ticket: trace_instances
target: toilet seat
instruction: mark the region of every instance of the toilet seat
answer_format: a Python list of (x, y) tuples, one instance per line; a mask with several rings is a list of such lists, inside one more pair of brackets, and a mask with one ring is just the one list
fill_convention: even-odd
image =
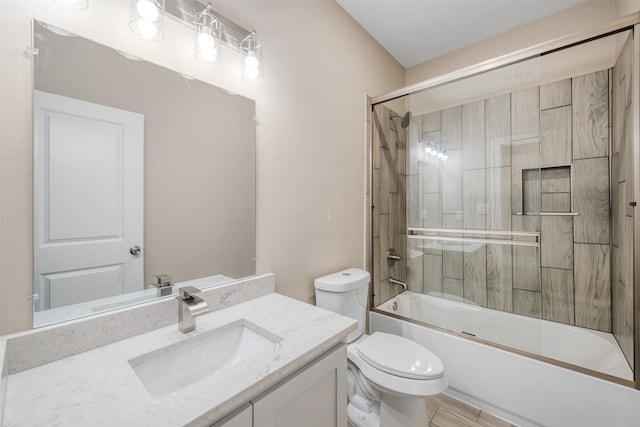
[[(425, 396), (437, 394), (442, 392), (447, 388), (448, 384), (441, 361), (434, 355), (426, 349), (418, 344), (414, 343), (431, 356), (433, 366), (436, 366), (439, 362), (440, 370), (431, 369), (432, 379), (424, 379), (410, 378), (401, 375), (397, 375), (379, 368), (373, 364), (368, 362), (361, 354), (359, 348), (361, 346), (374, 336), (382, 333), (378, 332), (374, 332), (371, 336), (364, 335), (354, 342), (348, 345), (347, 351), (348, 355), (348, 360), (355, 365), (370, 382), (378, 387), (383, 391), (402, 395)], [(388, 364), (378, 362), (378, 366), (384, 366)], [(366, 347), (374, 347), (374, 345), (365, 346), (365, 353), (367, 353)], [(402, 337), (397, 337), (403, 340), (411, 341)], [(375, 344), (379, 337), (372, 343)], [(422, 358), (425, 353), (420, 353)], [(402, 372), (401, 368), (397, 372)]]
[(431, 352), (417, 343), (403, 337), (381, 332), (374, 332), (368, 339), (360, 343), (357, 347), (357, 351), (363, 359), (374, 367), (390, 374), (406, 378), (421, 380), (429, 380), (441, 377), (444, 373), (444, 367), (441, 361)]

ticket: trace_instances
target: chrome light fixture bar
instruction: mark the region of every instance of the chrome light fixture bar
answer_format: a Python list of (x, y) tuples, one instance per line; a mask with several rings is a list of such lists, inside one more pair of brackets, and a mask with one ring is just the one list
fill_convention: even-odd
[[(129, 0), (130, 8), (129, 28), (140, 37), (150, 40), (161, 41), (164, 37), (164, 15), (168, 14), (178, 21), (195, 31), (195, 37), (194, 56), (199, 62), (216, 64), (220, 63), (220, 53), (222, 43), (234, 50), (244, 55), (242, 79), (248, 82), (258, 82), (262, 80), (262, 47), (256, 39), (256, 31), (247, 30), (225, 17), (214, 12), (209, 3), (205, 4), (195, 0)], [(88, 8), (88, 0), (55, 0), (58, 4), (72, 8)]]
[(203, 13), (205, 10), (209, 13), (214, 16), (218, 23), (218, 27), (220, 31), (220, 39), (222, 43), (238, 52), (245, 53), (241, 48), (241, 42), (250, 35), (255, 34), (255, 32), (247, 30), (225, 17), (212, 11), (210, 5), (194, 0), (165, 0), (165, 12), (184, 24), (192, 28), (198, 25), (198, 15)]

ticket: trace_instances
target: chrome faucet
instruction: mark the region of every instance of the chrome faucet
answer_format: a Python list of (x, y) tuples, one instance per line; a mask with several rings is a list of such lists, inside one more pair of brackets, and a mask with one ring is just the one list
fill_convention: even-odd
[(152, 283), (152, 287), (153, 286), (157, 288), (157, 296), (166, 296), (172, 294), (172, 287), (173, 285), (171, 276), (166, 274), (153, 275), (157, 278), (157, 283)]
[(196, 329), (195, 317), (208, 313), (210, 311), (207, 303), (202, 298), (197, 295), (200, 291), (200, 290), (192, 286), (187, 286), (179, 289), (179, 294), (176, 298), (178, 301), (178, 329), (183, 333), (187, 333)]

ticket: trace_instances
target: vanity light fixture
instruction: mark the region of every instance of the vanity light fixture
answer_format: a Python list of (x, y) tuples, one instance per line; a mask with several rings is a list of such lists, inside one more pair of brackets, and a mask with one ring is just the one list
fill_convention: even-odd
[[(214, 13), (209, 3), (203, 10), (199, 0), (130, 0), (130, 15), (129, 26), (132, 31), (141, 37), (150, 40), (159, 41), (164, 39), (164, 19), (165, 13), (191, 28), (195, 28), (195, 50), (194, 55), (197, 60), (204, 63), (220, 63), (220, 55), (223, 44), (235, 51), (243, 54), (242, 79), (248, 82), (260, 82), (263, 76), (262, 46), (256, 39), (256, 31), (249, 31), (221, 15)], [(84, 9), (88, 7), (88, 0), (54, 0), (57, 4), (76, 9)]]
[(150, 40), (159, 41), (164, 38), (163, 28), (164, 18), (164, 0), (130, 0), (130, 17), (129, 26), (132, 31), (141, 37)]
[(240, 48), (245, 55), (244, 60), (242, 77), (244, 81), (255, 82), (262, 80), (262, 48), (255, 38), (256, 31), (252, 31), (249, 35), (244, 38), (240, 43)]
[(231, 20), (214, 11), (209, 3), (203, 10), (202, 0), (164, 0), (166, 14), (192, 29), (195, 29), (195, 56), (198, 61), (206, 63), (220, 63), (222, 46), (243, 54), (242, 75), (243, 80), (250, 82), (259, 82), (263, 78), (262, 48), (256, 39), (256, 32), (247, 30)]
[(87, 0), (55, 0), (55, 3), (64, 7), (71, 9), (78, 10), (82, 10), (87, 9), (89, 5)]
[(220, 23), (213, 13), (209, 3), (204, 10), (196, 14), (194, 23), (196, 31), (195, 44), (195, 57), (199, 62), (219, 64), (221, 59), (219, 58), (221, 47), (221, 32)]

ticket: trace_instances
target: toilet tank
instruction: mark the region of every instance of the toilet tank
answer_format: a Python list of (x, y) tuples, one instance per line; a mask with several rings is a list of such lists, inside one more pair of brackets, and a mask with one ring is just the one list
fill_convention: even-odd
[(368, 287), (370, 280), (370, 276), (368, 272), (360, 269), (353, 268), (342, 271), (318, 278), (314, 281), (316, 300), (316, 306), (351, 318), (358, 321), (357, 330), (347, 335), (347, 342), (351, 342), (355, 340), (365, 332), (366, 326)]

